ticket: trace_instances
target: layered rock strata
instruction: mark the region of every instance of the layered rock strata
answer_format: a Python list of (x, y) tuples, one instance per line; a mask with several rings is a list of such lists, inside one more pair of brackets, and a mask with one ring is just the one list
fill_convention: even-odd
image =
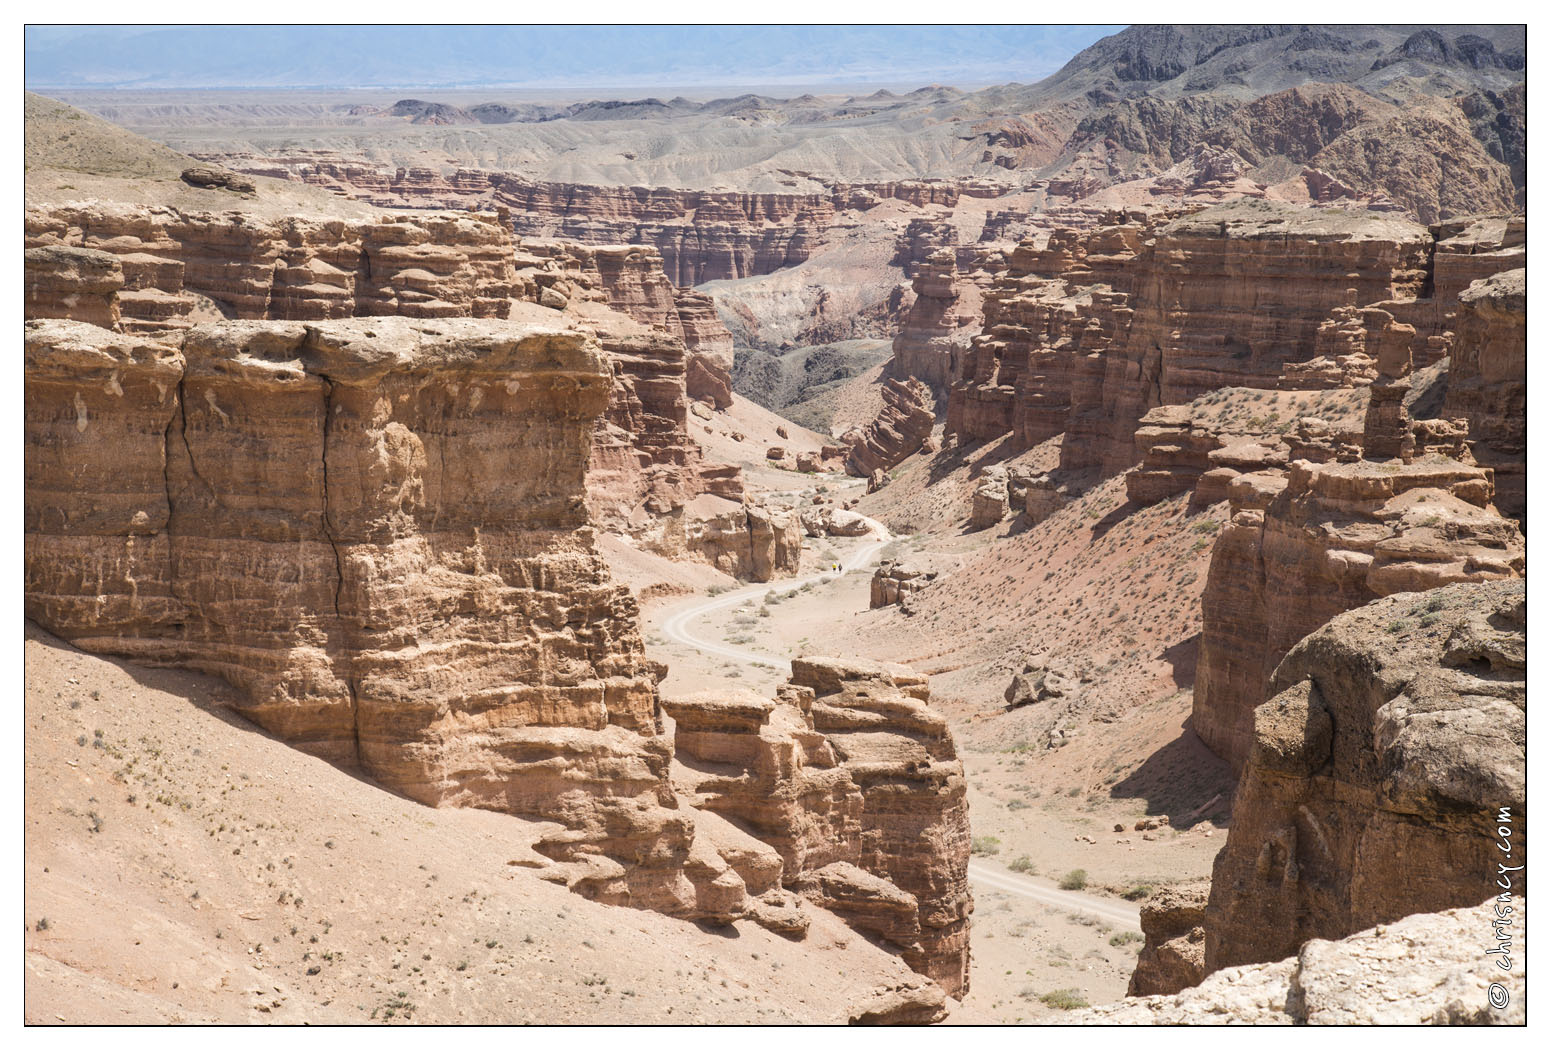
[(1207, 970), (1282, 959), (1311, 938), (1335, 939), (1416, 913), (1477, 904), (1498, 890), (1499, 863), (1512, 864), (1499, 845), (1498, 826), (1519, 826), (1524, 818), (1526, 765), (1525, 592), (1523, 581), (1503, 581), (1392, 595), (1341, 615), (1292, 648), (1270, 679), (1270, 698), (1254, 712), (1252, 736), (1227, 842), (1214, 863), (1212, 888), (1205, 919)]
[(724, 921), (747, 911), (743, 882), (714, 849), (696, 840), (692, 815), (678, 805), (666, 778), (673, 747), (660, 726), (656, 683), (663, 669), (644, 656), (634, 602), (593, 549), (583, 497), (592, 423), (610, 399), (610, 367), (595, 339), (580, 331), (500, 321), (380, 318), (309, 323), (229, 322), (197, 326), (164, 343), (67, 320), (27, 323), (26, 613), (43, 627), (89, 651), (217, 673), (246, 693), (245, 715), (304, 750), (362, 770), (425, 804), (477, 806), (561, 822), (538, 849), (566, 863), (553, 874), (591, 897)]
[(1448, 355), (1462, 320), (1460, 297), (1471, 282), (1523, 264), (1523, 222), (1513, 218), (1462, 220), (1425, 228), (1391, 214), (1314, 209), (1245, 199), (1172, 219), (1167, 213), (1110, 213), (1096, 230), (1059, 230), (1026, 240), (1005, 255), (1005, 267), (984, 291), (984, 327), (960, 358), (948, 393), (947, 430), (969, 443), (1014, 434), (1013, 448), (1028, 448), (1064, 432), (1061, 467), (1069, 472), (1125, 470), (1140, 458), (1135, 433), (1147, 412), (1223, 387), (1314, 389), (1368, 384), (1376, 377), (1380, 343), (1406, 341), (1415, 368), (1428, 367)]
[[(123, 285), (114, 292), (124, 330), (152, 334), (182, 331), (199, 322), (225, 318), (300, 321), (386, 316), (421, 318), (538, 318), (592, 333), (612, 362), (613, 394), (595, 429), (587, 498), (598, 522), (621, 531), (654, 526), (662, 516), (686, 517), (684, 507), (702, 493), (738, 502), (744, 492), (739, 468), (705, 462), (687, 427), (690, 385), (713, 404), (730, 402), (730, 338), (703, 297), (673, 288), (660, 273), (658, 256), (645, 248), (516, 243), (498, 214), (400, 214), (376, 221), (294, 218), (266, 222), (240, 213), (184, 213), (171, 208), (94, 204), (28, 209), (25, 228), (34, 258), (29, 314), (111, 321), (107, 301), (61, 290), (81, 285), (84, 261), (113, 270), (107, 261), (80, 251), (107, 253), (121, 269)], [(694, 525), (679, 523), (665, 532), (680, 537)]]
[(119, 260), (110, 253), (95, 250), (55, 245), (29, 248), (24, 252), (24, 272), (25, 278), (24, 309), (26, 318), (70, 318), (110, 329), (119, 328), (121, 316), (118, 293), (124, 286), (124, 273)]
[(1527, 400), (1527, 347), (1525, 269), (1515, 269), (1476, 281), (1459, 295), (1460, 315), (1452, 351), (1443, 416), (1466, 420), (1474, 460), (1494, 471), (1497, 507), (1505, 514), (1524, 521), (1527, 508), (1526, 455)]
[(945, 719), (929, 707), (926, 679), (901, 667), (826, 658), (794, 659), (791, 680), (772, 701), (750, 693), (701, 695), (663, 702), (676, 723), (675, 744), (687, 763), (675, 774), (682, 791), (698, 805), (742, 826), (779, 854), (781, 884), (842, 915), (854, 926), (893, 946), (913, 968), (936, 981), (951, 997), (962, 997), (968, 988), (970, 895), (967, 879), (969, 832), (963, 772)]
[(940, 249), (931, 253), (916, 269), (912, 283), (915, 298), (893, 341), (891, 371), (894, 376), (919, 380), (930, 388), (936, 398), (944, 399), (959, 367), (959, 359), (968, 349), (970, 338), (982, 328), (981, 300), (982, 291), (976, 280), (959, 272), (952, 249)]
[(1389, 594), (1426, 590), (1453, 583), (1503, 580), (1521, 576), (1525, 569), (1525, 540), (1516, 525), (1492, 510), (1491, 472), (1435, 454), (1408, 463), (1293, 461), (1286, 471), (1253, 472), (1236, 477), (1228, 484), (1231, 518), (1217, 539), (1202, 599), (1203, 626), (1191, 727), (1212, 750), (1238, 767), (1249, 757), (1255, 710), (1266, 697), (1267, 678), (1293, 645), (1337, 615)]
[(493, 215), (427, 214), (368, 221), (297, 217), (264, 222), (239, 213), (184, 213), (168, 207), (94, 203), (28, 209), (24, 220), (28, 247), (61, 245), (105, 251), (118, 258), (125, 282), (117, 294), (125, 330), (152, 332), (224, 317), (267, 320), (313, 320), (386, 315), (427, 318), (508, 316), (513, 292), (512, 238)]
[(315, 155), (257, 157), (232, 154), (213, 158), (240, 172), (313, 184), (380, 207), (446, 209), (506, 209), (513, 232), (525, 237), (549, 237), (593, 245), (632, 244), (653, 247), (662, 255), (669, 280), (681, 287), (768, 274), (806, 261), (841, 213), (865, 212), (888, 199), (919, 207), (956, 205), (962, 197), (997, 197), (1009, 190), (1006, 184), (977, 179), (927, 179), (861, 183), (834, 183), (814, 193), (750, 193), (741, 191), (612, 186), (532, 180), (507, 172), (460, 168), (448, 173), (424, 167), (387, 168)]
[(686, 349), (686, 387), (690, 396), (723, 410), (732, 404), (733, 337), (719, 318), (709, 296), (673, 285), (667, 278), (660, 253), (649, 247), (630, 245), (543, 244), (531, 241), (518, 243), (518, 252), (538, 252), (558, 262), (569, 285), (587, 289), (601, 289), (609, 306), (654, 329), (670, 333), (682, 341)]
[(883, 406), (876, 418), (847, 440), (849, 447), (846, 462), (847, 471), (857, 477), (867, 477), (877, 470), (888, 471), (919, 451), (930, 436), (935, 422), (932, 393), (925, 383), (915, 379), (891, 379), (886, 380), (882, 390)]

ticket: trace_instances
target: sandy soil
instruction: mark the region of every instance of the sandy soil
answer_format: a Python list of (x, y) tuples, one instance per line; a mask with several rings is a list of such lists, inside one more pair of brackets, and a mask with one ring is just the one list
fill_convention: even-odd
[(718, 929), (584, 900), (547, 881), (529, 845), (547, 825), (490, 812), (425, 807), (286, 746), (227, 710), (232, 688), (196, 673), (142, 668), (91, 657), (29, 626), (26, 639), (25, 1021), (32, 1024), (210, 1022), (675, 1023), (838, 1022), (880, 986), (909, 976), (902, 963), (823, 915), (803, 942), (793, 942), (746, 922)]

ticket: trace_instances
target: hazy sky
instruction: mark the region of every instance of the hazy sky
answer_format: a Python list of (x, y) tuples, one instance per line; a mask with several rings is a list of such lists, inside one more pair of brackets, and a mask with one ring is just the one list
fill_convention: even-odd
[(625, 87), (629, 86), (891, 84), (918, 86), (934, 82), (970, 87), (1012, 81), (1032, 82), (1056, 71), (1077, 52), (1121, 26), (775, 27), (321, 27), (299, 26), (221, 27), (39, 27), (25, 31), (27, 88), (360, 87)]

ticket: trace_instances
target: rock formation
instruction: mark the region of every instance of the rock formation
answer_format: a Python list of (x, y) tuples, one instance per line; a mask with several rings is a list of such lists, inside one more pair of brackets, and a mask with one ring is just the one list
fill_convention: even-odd
[[(1064, 433), (1061, 465), (1064, 471), (1118, 473), (1144, 457), (1151, 435), (1136, 436), (1146, 414), (1222, 387), (1315, 389), (1371, 384), (1382, 343), (1394, 357), (1407, 348), (1414, 368), (1428, 367), (1447, 355), (1465, 311), (1459, 299), (1471, 282), (1523, 264), (1523, 221), (1503, 218), (1452, 221), (1425, 228), (1391, 214), (1308, 208), (1244, 199), (1174, 218), (1166, 212), (1114, 212), (1089, 231), (1060, 230), (1019, 243), (984, 293), (984, 327), (961, 356), (948, 393), (947, 432), (974, 443), (1013, 433), (1018, 450)], [(1153, 500), (1174, 479), (1138, 477), (1140, 498)]]
[(25, 224), (28, 246), (64, 245), (106, 251), (119, 258), (125, 282), (118, 294), (124, 328), (135, 331), (157, 331), (225, 317), (277, 320), (318, 320), (357, 316), (395, 315), (422, 318), (507, 316), (513, 293), (512, 239), (492, 214), (391, 216), (375, 222), (297, 217), (268, 222), (235, 213), (184, 213), (168, 207), (94, 203), (28, 209)]
[(89, 249), (60, 246), (45, 246), (26, 249), (24, 255), (25, 289), (25, 317), (30, 318), (69, 318), (116, 330), (122, 317), (117, 295), (124, 286), (124, 273), (118, 259), (110, 253)]
[(951, 247), (931, 252), (915, 272), (912, 283), (915, 298), (893, 341), (891, 372), (894, 376), (920, 380), (931, 389), (936, 397), (944, 398), (956, 374), (959, 359), (968, 348), (970, 339), (982, 327), (981, 303), (982, 291), (975, 281), (959, 273)]
[(245, 173), (308, 183), (381, 207), (465, 210), (502, 208), (518, 236), (553, 238), (590, 245), (628, 244), (654, 247), (662, 256), (668, 278), (676, 285), (689, 288), (709, 281), (748, 278), (799, 264), (809, 258), (825, 230), (837, 221), (837, 213), (865, 211), (890, 198), (919, 207), (956, 204), (961, 196), (995, 197), (1006, 191), (1006, 185), (982, 180), (903, 180), (860, 184), (834, 183), (823, 193), (768, 193), (586, 184), (531, 180), (510, 172), (461, 168), (449, 174), (421, 166), (386, 169), (369, 164), (314, 155), (261, 157), (222, 154), (222, 162)]
[(871, 582), (869, 608), (875, 609), (890, 605), (900, 605), (906, 612), (910, 612), (909, 598), (928, 587), (937, 576), (936, 572), (923, 569), (915, 564), (901, 560), (883, 559), (875, 571)]
[(884, 404), (877, 417), (848, 442), (847, 469), (855, 477), (867, 477), (875, 471), (888, 471), (918, 451), (930, 435), (935, 421), (931, 390), (918, 379), (886, 379), (882, 392)]
[(665, 275), (661, 255), (652, 248), (635, 245), (592, 245), (528, 242), (519, 242), (518, 252), (537, 253), (558, 263), (566, 285), (602, 291), (609, 306), (654, 329), (671, 333), (684, 343), (686, 350), (686, 386), (691, 397), (723, 410), (732, 404), (732, 381), (733, 337), (718, 317), (709, 296), (674, 286)]
[(653, 546), (667, 554), (682, 553), (693, 559), (701, 560), (736, 578), (759, 582), (795, 574), (799, 567), (804, 533), (802, 522), (796, 513), (749, 500), (740, 505), (717, 501), (726, 508), (720, 511), (703, 508), (707, 498), (700, 498), (682, 521), (684, 537), (666, 541), (660, 540)]
[(1007, 516), (1009, 509), (1008, 471), (999, 464), (987, 469), (977, 482), (972, 493), (972, 507), (969, 525), (971, 529), (984, 529), (998, 524)]
[[(201, 321), (230, 319), (309, 321), (363, 316), (526, 318), (564, 324), (595, 337), (613, 365), (613, 395), (596, 427), (586, 496), (595, 519), (609, 528), (681, 537), (698, 527), (685, 519), (687, 505), (702, 493), (739, 503), (743, 495), (740, 470), (705, 462), (687, 427), (690, 381), (713, 404), (730, 401), (730, 338), (702, 297), (675, 289), (662, 276), (657, 255), (646, 248), (516, 243), (497, 214), (403, 214), (374, 221), (296, 218), (268, 222), (239, 213), (184, 213), (172, 208), (93, 204), (28, 209), (25, 226), (33, 258), (29, 314), (112, 321), (105, 291), (90, 292), (95, 267), (113, 271), (107, 260), (79, 253), (107, 253), (122, 271), (123, 287), (114, 292), (124, 330), (151, 334), (181, 331)], [(780, 547), (772, 549), (784, 572), (796, 566)], [(664, 515), (681, 521), (662, 526)]]
[[(1526, 685), (1525, 589), (1519, 580), (1391, 595), (1342, 614), (1292, 648), (1270, 679), (1270, 698), (1254, 712), (1252, 737), (1227, 842), (1215, 861), (1205, 926), (1207, 971), (1284, 958), (1310, 938), (1336, 939), (1416, 913), (1474, 905), (1493, 894), (1503, 854), (1493, 833), (1502, 811), (1521, 823), (1525, 807)], [(1478, 955), (1489, 930), (1474, 932)]]
[(1256, 472), (1236, 477), (1228, 486), (1231, 518), (1216, 540), (1202, 602), (1203, 626), (1191, 727), (1214, 752), (1238, 766), (1249, 756), (1255, 708), (1265, 699), (1268, 676), (1296, 642), (1339, 614), (1384, 595), (1426, 590), (1447, 584), (1510, 579), (1524, 574), (1524, 539), (1515, 524), (1491, 510), (1491, 477), (1486, 470), (1433, 454), (1410, 463), (1365, 461), (1321, 464), (1295, 459), (1286, 472)]
[[(1225, 968), (1178, 995), (1153, 995), (1065, 1014), (1055, 1021), (1065, 1025), (1524, 1025), (1526, 1015), (1524, 996), (1513, 997), (1502, 1009), (1493, 1008), (1488, 991), (1496, 970), (1483, 962), (1483, 939), (1491, 935), (1496, 904), (1489, 902), (1471, 907), (1414, 915), (1334, 940), (1311, 939), (1292, 956), (1275, 962)], [(1522, 932), (1525, 898), (1515, 894), (1500, 906)], [(1522, 989), (1526, 975), (1520, 958), (1514, 977)]]
[(1460, 294), (1461, 315), (1453, 347), (1443, 416), (1466, 419), (1475, 461), (1493, 470), (1498, 508), (1523, 523), (1526, 511), (1526, 438), (1527, 412), (1526, 391), (1527, 357), (1525, 271), (1517, 268), (1473, 283)]
[(779, 882), (895, 948), (913, 968), (933, 979), (951, 996), (961, 998), (968, 988), (970, 898), (967, 878), (969, 831), (963, 772), (945, 719), (930, 708), (925, 677), (898, 666), (824, 658), (795, 658), (791, 678), (772, 702), (749, 692), (705, 694), (663, 702), (675, 722), (677, 751), (694, 763), (676, 767), (676, 784), (694, 804), (734, 821), (779, 854)]
[(1200, 984), (1206, 974), (1204, 919), (1209, 887), (1208, 881), (1197, 881), (1163, 888), (1142, 905), (1141, 923), (1145, 940), (1127, 990), (1127, 997), (1140, 997), (1172, 994)]
[(659, 724), (656, 684), (662, 669), (644, 657), (633, 601), (592, 549), (583, 497), (591, 424), (609, 400), (610, 368), (596, 341), (577, 331), (500, 321), (379, 318), (308, 323), (228, 322), (193, 327), (174, 341), (157, 342), (68, 320), (27, 323), (26, 613), (32, 620), (89, 651), (217, 673), (245, 691), (247, 716), (306, 751), (361, 768), (383, 783), (425, 803), (478, 806), (558, 821), (565, 827), (542, 844), (578, 892), (678, 914), (725, 919), (745, 911), (741, 883), (716, 853), (696, 844), (692, 821), (674, 801), (666, 779), (672, 749)]

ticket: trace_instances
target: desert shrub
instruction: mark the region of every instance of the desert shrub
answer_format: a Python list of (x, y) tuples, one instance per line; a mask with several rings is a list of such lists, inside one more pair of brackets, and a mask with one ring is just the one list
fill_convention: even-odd
[(1089, 1003), (1077, 989), (1059, 989), (1042, 994), (1039, 999), (1048, 1006), (1062, 1010), (1071, 1010), (1089, 1007)]
[(1064, 890), (1083, 890), (1087, 885), (1088, 875), (1084, 869), (1074, 869), (1065, 874), (1059, 882), (1059, 887)]
[(975, 855), (994, 855), (1000, 852), (1000, 840), (995, 836), (984, 836), (972, 837), (971, 853)]

